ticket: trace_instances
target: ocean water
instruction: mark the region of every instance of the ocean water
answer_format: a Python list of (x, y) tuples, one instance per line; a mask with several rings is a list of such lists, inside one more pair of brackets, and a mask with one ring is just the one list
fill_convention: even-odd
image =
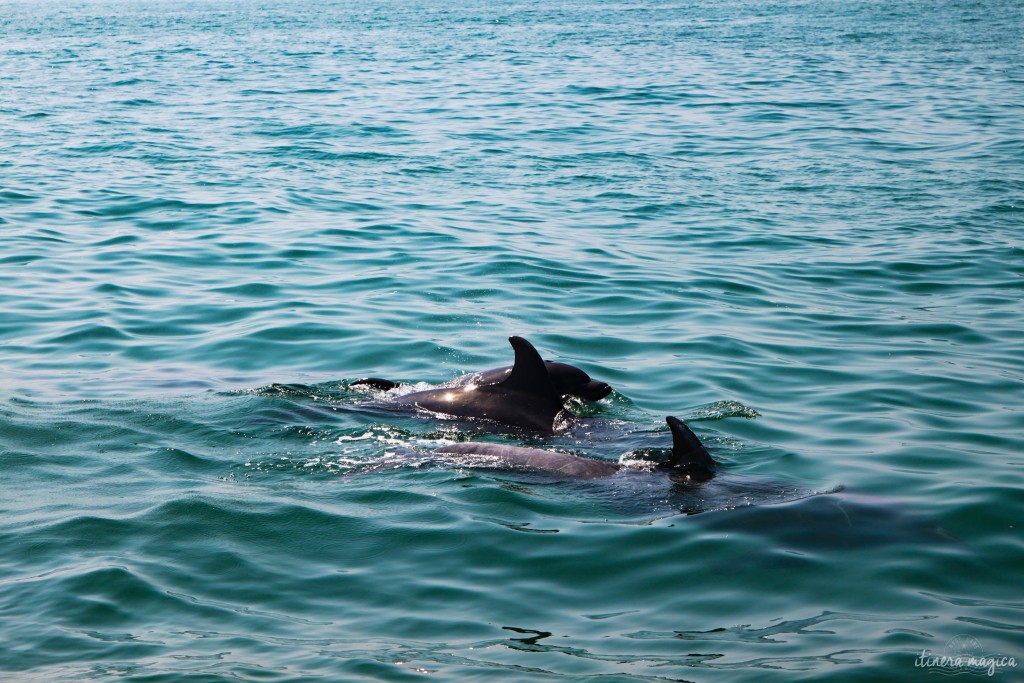
[[(983, 667), (943, 667), (921, 654), (988, 656), (995, 679), (1024, 676), (1024, 416), (1024, 18), (1016, 0), (596, 2), (503, 3), (492, 0), (85, 2), (0, 2), (0, 679), (14, 681), (863, 681), (987, 677)], [(511, 334), (527, 336), (546, 357), (573, 363), (616, 388), (603, 402), (570, 406), (581, 419), (552, 437), (486, 433), (479, 427), (394, 410), (352, 380), (375, 374), (422, 387), (511, 361)], [(488, 439), (628, 462), (667, 445), (666, 414), (686, 419), (722, 463), (722, 476), (703, 489), (679, 490), (654, 473), (585, 483), (428, 456), (449, 441)]]

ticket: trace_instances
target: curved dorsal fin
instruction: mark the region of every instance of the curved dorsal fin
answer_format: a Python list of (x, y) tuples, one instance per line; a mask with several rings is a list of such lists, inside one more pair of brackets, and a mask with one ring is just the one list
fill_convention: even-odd
[(698, 438), (682, 421), (675, 417), (667, 416), (666, 421), (671, 431), (673, 439), (672, 455), (667, 465), (674, 469), (691, 472), (696, 475), (711, 478), (717, 468), (717, 464)]
[(505, 389), (553, 397), (561, 407), (561, 401), (550, 378), (545, 362), (532, 344), (522, 337), (512, 336), (509, 341), (515, 352), (514, 364), (508, 376), (496, 385)]
[(513, 336), (508, 339), (515, 352), (515, 362), (507, 377), (500, 382), (479, 387), (476, 391), (496, 397), (499, 406), (492, 415), (485, 416), (512, 424), (548, 433), (553, 432), (555, 419), (564, 407), (549, 375), (545, 364), (536, 349), (524, 338)]

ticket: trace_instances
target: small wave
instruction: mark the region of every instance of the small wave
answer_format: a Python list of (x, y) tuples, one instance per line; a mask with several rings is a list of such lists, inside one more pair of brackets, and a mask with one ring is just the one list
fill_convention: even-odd
[(132, 339), (132, 335), (116, 327), (103, 324), (85, 324), (74, 330), (48, 340), (47, 343), (64, 346), (79, 345), (79, 347), (94, 347), (98, 344), (104, 345)]
[(784, 636), (791, 640), (795, 636), (809, 636), (834, 633), (816, 628), (820, 625), (837, 621), (847, 621), (877, 623), (895, 623), (927, 621), (937, 618), (931, 615), (915, 615), (897, 616), (881, 614), (865, 614), (832, 612), (826, 611), (812, 617), (793, 620), (778, 620), (778, 623), (759, 628), (752, 628), (748, 625), (723, 627), (702, 631), (678, 631), (666, 632), (644, 631), (626, 634), (625, 637), (640, 640), (671, 640), (740, 642), (762, 644), (775, 644), (788, 642), (777, 637)]
[(31, 203), (41, 198), (37, 195), (30, 194), (9, 189), (0, 190), (0, 204), (16, 204)]
[(761, 417), (761, 414), (756, 410), (736, 401), (724, 400), (703, 406), (695, 410), (690, 413), (693, 419), (700, 420), (720, 420), (733, 417), (739, 417), (749, 419)]
[(147, 82), (146, 80), (138, 78), (131, 78), (127, 79), (123, 79), (111, 82), (109, 85), (113, 87), (121, 87), (138, 85)]

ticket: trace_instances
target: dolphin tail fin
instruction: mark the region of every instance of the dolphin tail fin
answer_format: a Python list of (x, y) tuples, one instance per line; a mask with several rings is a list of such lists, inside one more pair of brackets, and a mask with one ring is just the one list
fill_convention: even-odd
[(704, 481), (713, 477), (718, 465), (691, 429), (676, 417), (668, 416), (666, 421), (671, 431), (673, 439), (672, 454), (666, 466), (676, 471), (688, 479), (696, 481)]

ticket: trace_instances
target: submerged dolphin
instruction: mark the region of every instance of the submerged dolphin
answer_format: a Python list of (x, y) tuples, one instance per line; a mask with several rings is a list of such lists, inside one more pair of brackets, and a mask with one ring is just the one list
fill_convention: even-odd
[[(584, 370), (568, 364), (546, 360), (545, 365), (556, 392), (559, 396), (570, 395), (590, 401), (597, 401), (609, 395), (612, 390), (610, 384), (592, 379)], [(470, 385), (477, 386), (495, 384), (507, 378), (514, 366), (506, 366), (465, 375), (445, 384), (445, 388), (464, 387)], [(368, 377), (353, 382), (351, 386), (366, 385), (379, 390), (391, 390), (401, 386), (398, 382), (376, 377)]]
[[(495, 459), (503, 466), (513, 467), (577, 478), (596, 478), (609, 476), (623, 469), (622, 465), (609, 461), (581, 457), (565, 453), (491, 443), (468, 442), (449, 445), (433, 450), (438, 454), (482, 455)], [(658, 468), (667, 470), (672, 480), (684, 483), (704, 482), (714, 477), (718, 467), (715, 461), (694, 433), (680, 419), (670, 416), (666, 420), (672, 433), (673, 441), (672, 454), (666, 462), (658, 464)]]
[(531, 343), (520, 337), (513, 336), (508, 339), (515, 352), (515, 362), (511, 369), (500, 381), (447, 387), (409, 393), (394, 399), (394, 403), (411, 406), (431, 412), (465, 418), (483, 419), (547, 434), (553, 434), (555, 419), (564, 408), (560, 395), (556, 389), (544, 361)]

